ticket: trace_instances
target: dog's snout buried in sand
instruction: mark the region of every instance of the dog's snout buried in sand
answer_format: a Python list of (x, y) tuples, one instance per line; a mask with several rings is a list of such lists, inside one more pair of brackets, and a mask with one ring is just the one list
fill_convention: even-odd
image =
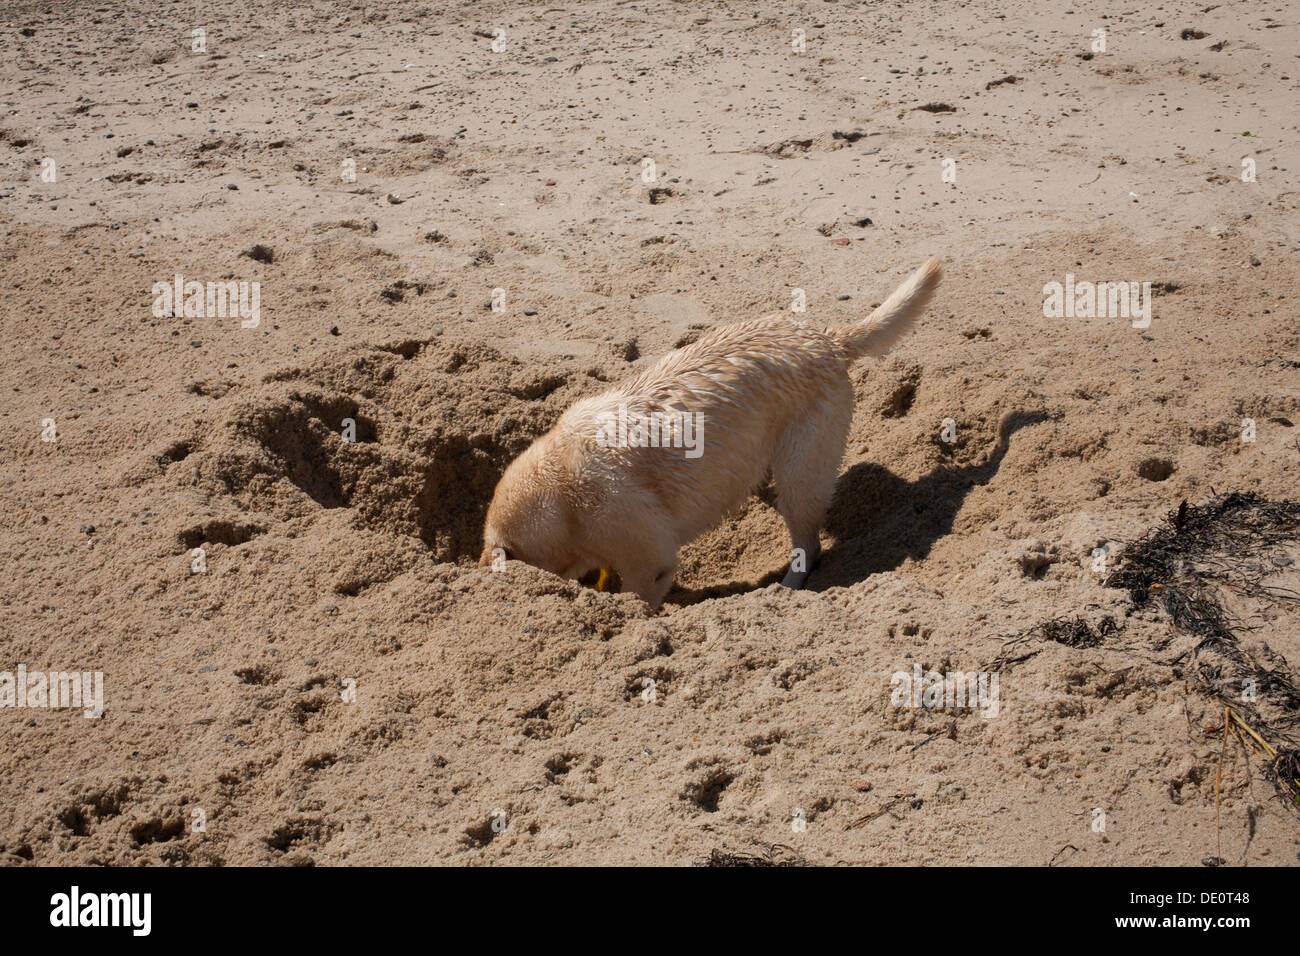
[(643, 373), (603, 394), (574, 403), (551, 429), (509, 466), (497, 486), (486, 516), (481, 567), (502, 559), (516, 559), (574, 580), (599, 569), (602, 588), (612, 568), (624, 586), (657, 610), (674, 581), (679, 548), (711, 528), (740, 504), (770, 475), (776, 491), (775, 505), (790, 530), (794, 559), (781, 584), (801, 588), (820, 550), (820, 537), (842, 461), (854, 406), (849, 367), (862, 356), (884, 356), (925, 308), (941, 277), (940, 262), (933, 258), (913, 273), (885, 302), (860, 323), (825, 328), (775, 315), (720, 328), (669, 354)]

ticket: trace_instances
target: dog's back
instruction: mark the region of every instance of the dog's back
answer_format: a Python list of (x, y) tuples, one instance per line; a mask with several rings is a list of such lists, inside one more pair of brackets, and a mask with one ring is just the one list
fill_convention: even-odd
[(813, 408), (851, 403), (846, 354), (824, 330), (775, 316), (723, 327), (670, 354), (634, 378), (597, 397), (578, 403), (565, 414), (556, 428), (572, 434), (597, 435), (599, 423), (621, 413), (630, 419), (682, 420), (687, 416), (699, 424), (700, 454), (691, 458), (683, 447), (592, 447), (589, 453), (617, 460), (624, 478), (650, 494), (660, 503), (678, 538), (688, 540), (715, 525), (724, 514), (739, 506), (765, 477), (779, 441)]

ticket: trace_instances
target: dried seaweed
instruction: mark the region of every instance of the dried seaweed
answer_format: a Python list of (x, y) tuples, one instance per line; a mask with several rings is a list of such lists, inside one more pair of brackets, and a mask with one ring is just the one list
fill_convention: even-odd
[(1103, 616), (1094, 626), (1082, 617), (1068, 618), (1059, 618), (1044, 622), (1030, 629), (1029, 635), (1073, 647), (1094, 647), (1100, 645), (1103, 637), (1118, 632), (1118, 625), (1112, 616)]
[(1211, 650), (1223, 660), (1197, 659), (1192, 670), (1219, 698), (1241, 710), (1240, 690), (1245, 680), (1253, 680), (1258, 694), (1283, 714), (1270, 725), (1256, 712), (1251, 722), (1280, 737), (1300, 730), (1300, 689), (1286, 660), (1275, 653), (1268, 662), (1241, 648), (1238, 632), (1251, 629), (1241, 622), (1232, 620), (1219, 599), (1218, 590), (1223, 587), (1263, 602), (1300, 607), (1300, 592), (1264, 585), (1272, 558), (1280, 558), (1281, 546), (1300, 541), (1300, 502), (1269, 502), (1250, 492), (1222, 495), (1201, 506), (1189, 506), (1184, 500), (1165, 522), (1125, 549), (1122, 565), (1107, 578), (1106, 585), (1127, 590), (1136, 609), (1158, 600), (1176, 630), (1200, 637), (1192, 656)]
[[(1198, 637), (1197, 644), (1175, 657), (1152, 663), (1173, 667), (1185, 661), (1190, 676), (1224, 704), (1259, 743), (1266, 760), (1265, 776), (1300, 806), (1300, 688), (1287, 659), (1264, 646), (1254, 651), (1243, 647), (1239, 635), (1255, 628), (1232, 617), (1219, 598), (1226, 590), (1266, 604), (1300, 610), (1300, 592), (1265, 583), (1275, 570), (1292, 565), (1284, 550), (1300, 541), (1300, 501), (1269, 501), (1253, 493), (1229, 493), (1196, 507), (1184, 501), (1159, 525), (1125, 548), (1121, 566), (1106, 578), (1106, 586), (1127, 590), (1135, 611), (1158, 602), (1173, 625), (1169, 637), (1156, 645), (1162, 651), (1181, 633)], [(1107, 615), (1092, 623), (1080, 616), (1065, 616), (1036, 624), (1005, 641), (1002, 653), (985, 669), (1002, 669), (1037, 656), (1048, 641), (1075, 648), (1093, 648), (1125, 627)], [(1251, 700), (1242, 691), (1249, 681), (1256, 690)]]
[[(1253, 493), (1233, 493), (1216, 497), (1205, 505), (1189, 506), (1185, 499), (1164, 523), (1125, 549), (1122, 565), (1106, 579), (1107, 586), (1127, 589), (1136, 610), (1156, 601), (1168, 615), (1175, 631), (1199, 637), (1197, 644), (1170, 663), (1189, 658), (1189, 672), (1215, 697), (1250, 720), (1238, 719), (1271, 758), (1265, 774), (1291, 800), (1300, 800), (1300, 739), (1300, 689), (1287, 659), (1265, 648), (1255, 652), (1242, 647), (1239, 634), (1253, 628), (1231, 616), (1219, 599), (1223, 589), (1266, 603), (1293, 608), (1300, 607), (1300, 592), (1264, 584), (1274, 568), (1287, 566), (1291, 559), (1282, 554), (1283, 547), (1300, 541), (1300, 502), (1268, 501)], [(1256, 692), (1250, 700), (1241, 692), (1250, 681)]]
[(797, 855), (794, 850), (787, 846), (778, 844), (765, 845), (764, 855), (733, 853), (715, 848), (707, 859), (701, 865), (707, 867), (795, 867), (808, 866), (807, 861)]
[[(1005, 643), (1003, 654), (985, 666), (985, 670), (1000, 670), (1012, 664), (1020, 663), (1036, 655), (1042, 648), (1032, 644), (1049, 641), (1076, 648), (1088, 648), (1100, 646), (1102, 638), (1119, 632), (1121, 628), (1112, 616), (1106, 615), (1099, 619), (1095, 624), (1080, 616), (1064, 616), (1041, 622), (1018, 634)], [(1023, 654), (1014, 653), (1023, 650)]]

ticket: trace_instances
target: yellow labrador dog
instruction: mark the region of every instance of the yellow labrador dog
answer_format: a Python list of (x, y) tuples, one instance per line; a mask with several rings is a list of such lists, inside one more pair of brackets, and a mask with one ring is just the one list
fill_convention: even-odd
[(610, 568), (617, 572), (624, 586), (657, 610), (674, 580), (679, 549), (742, 504), (770, 473), (776, 491), (776, 507), (788, 526), (795, 552), (783, 586), (801, 588), (821, 548), (819, 539), (844, 453), (854, 405), (848, 368), (862, 356), (884, 356), (924, 309), (941, 278), (940, 261), (931, 258), (863, 322), (822, 328), (776, 315), (723, 327), (668, 355), (643, 373), (603, 394), (574, 403), (551, 429), (509, 466), (497, 486), (486, 516), (481, 567), (514, 558), (573, 580), (600, 569), (602, 588)]

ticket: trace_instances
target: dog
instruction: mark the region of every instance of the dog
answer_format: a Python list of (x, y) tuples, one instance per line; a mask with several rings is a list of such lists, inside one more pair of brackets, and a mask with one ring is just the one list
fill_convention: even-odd
[(844, 453), (855, 400), (848, 370), (860, 357), (885, 355), (926, 307), (941, 278), (940, 260), (931, 259), (909, 276), (878, 308), (858, 324), (824, 327), (775, 315), (722, 327), (669, 354), (644, 372), (599, 396), (580, 400), (505, 470), (487, 510), (480, 567), (500, 568), (502, 560), (519, 560), (573, 580), (600, 571), (602, 588), (613, 568), (623, 585), (657, 611), (674, 580), (680, 548), (721, 521), (770, 476), (775, 488), (775, 505), (790, 533), (794, 555), (783, 586), (801, 588), (820, 552), (820, 538)]

